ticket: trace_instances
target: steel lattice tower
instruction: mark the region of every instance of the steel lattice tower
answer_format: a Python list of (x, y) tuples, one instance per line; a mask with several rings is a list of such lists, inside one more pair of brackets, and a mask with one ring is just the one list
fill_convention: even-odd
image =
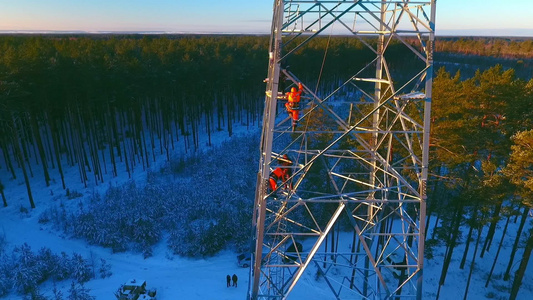
[[(269, 62), (259, 166), (253, 221), (254, 234), (249, 299), (284, 299), (298, 289), (299, 280), (308, 276), (326, 289), (319, 299), (353, 299), (422, 298), (422, 284), (431, 97), (435, 10), (436, 0), (428, 1), (397, 0), (392, 1), (353, 0), (338, 1), (291, 1), (275, 0), (269, 54)], [(346, 70), (352, 72), (347, 78), (321, 79), (322, 69), (313, 74), (298, 74), (298, 67), (291, 64), (302, 59), (292, 60), (316, 38), (328, 39), (332, 35), (344, 35), (357, 39), (370, 54), (367, 62), (357, 67), (347, 61)], [(285, 91), (301, 81), (304, 88), (301, 104), (300, 121), (294, 130), (283, 106)], [(269, 187), (269, 175), (278, 167), (291, 169), (290, 178), (272, 191)], [(408, 70), (402, 70), (400, 60), (414, 61)], [(287, 167), (282, 157), (286, 154), (293, 164)], [(395, 55), (406, 52), (410, 54), (399, 60)], [(327, 47), (323, 57), (327, 61)], [(404, 52), (397, 52), (403, 46)]]

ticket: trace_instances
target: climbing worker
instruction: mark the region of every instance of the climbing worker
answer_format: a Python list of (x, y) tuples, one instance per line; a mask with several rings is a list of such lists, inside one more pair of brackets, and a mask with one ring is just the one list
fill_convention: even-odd
[(285, 106), (289, 115), (292, 119), (292, 123), (293, 131), (296, 126), (298, 122), (299, 117), (300, 103), (300, 98), (303, 91), (303, 87), (301, 83), (299, 83), (298, 86), (298, 90), (294, 87), (291, 88), (291, 91), (286, 93), (287, 102)]
[[(273, 170), (274, 171), (270, 174), (269, 183), (271, 191), (275, 191), (278, 186), (278, 181), (282, 181), (284, 184), (292, 175), (292, 168), (293, 162), (289, 158), (287, 154), (283, 154), (282, 158), (277, 159), (280, 161), (280, 166)], [(284, 188), (288, 188), (292, 189), (292, 184), (286, 184)]]

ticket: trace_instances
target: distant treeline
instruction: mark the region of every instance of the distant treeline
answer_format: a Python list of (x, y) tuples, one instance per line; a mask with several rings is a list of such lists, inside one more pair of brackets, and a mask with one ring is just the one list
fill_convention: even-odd
[(467, 55), (490, 56), (490, 57), (503, 58), (529, 59), (533, 58), (533, 37), (527, 38), (515, 38), (493, 37), (463, 37), (459, 38), (455, 37), (441, 37), (436, 40), (435, 51), (438, 52), (457, 53)]

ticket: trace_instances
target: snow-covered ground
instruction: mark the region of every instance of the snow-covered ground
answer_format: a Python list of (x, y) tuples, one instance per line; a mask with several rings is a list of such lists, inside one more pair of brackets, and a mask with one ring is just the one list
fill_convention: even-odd
[[(112, 276), (104, 279), (97, 278), (87, 282), (85, 286), (96, 299), (115, 299), (113, 293), (124, 283), (132, 279), (146, 280), (148, 289), (157, 289), (157, 299), (162, 300), (187, 299), (210, 299), (225, 300), (246, 299), (249, 277), (249, 270), (237, 266), (236, 253), (231, 250), (225, 250), (212, 257), (204, 259), (191, 259), (175, 256), (166, 247), (166, 238), (162, 240), (154, 249), (153, 256), (144, 260), (142, 253), (112, 253), (111, 249), (90, 245), (82, 240), (70, 239), (61, 232), (54, 230), (51, 225), (39, 224), (39, 216), (50, 206), (65, 198), (65, 192), (62, 188), (58, 170), (51, 170), (52, 186), (46, 187), (38, 165), (33, 166), (32, 190), (37, 208), (30, 210), (22, 173), (15, 181), (1, 164), (0, 181), (5, 185), (5, 193), (9, 206), (5, 208), (0, 208), (0, 235), (4, 235), (9, 248), (27, 243), (35, 251), (46, 246), (56, 253), (63, 251), (70, 254), (76, 252), (87, 258), (99, 259), (104, 258), (111, 266)], [(494, 238), (491, 249), (482, 260), (478, 258), (467, 299), (507, 299), (512, 281), (504, 282), (501, 278), (507, 263), (511, 246), (518, 224), (512, 223), (509, 225), (507, 242), (500, 255), (491, 283), (488, 288), (484, 287), (487, 274), (492, 264), (501, 234), (502, 223)], [(473, 249), (472, 245), (464, 271), (458, 268), (465, 245), (461, 244), (456, 248), (446, 281), (441, 291), (440, 299), (463, 299)], [(76, 191), (88, 197), (96, 192), (103, 194), (109, 185), (120, 185), (130, 180), (125, 170), (119, 171), (120, 177), (112, 178), (109, 173), (104, 184), (94, 185), (93, 181), (86, 189), (80, 181), (77, 167), (65, 169), (67, 185), (71, 192)], [(424, 279), (424, 299), (434, 299), (437, 291), (444, 251), (443, 247), (435, 249), (434, 258), (425, 260)], [(299, 283), (289, 299), (333, 299), (325, 284), (316, 281), (313, 274), (306, 274)], [(518, 299), (533, 299), (533, 263), (530, 263), (520, 291)], [(133, 173), (133, 179), (141, 184), (146, 180), (146, 173), (139, 164)], [(45, 296), (52, 297), (53, 282), (47, 281), (39, 289)], [(239, 278), (238, 287), (226, 287), (226, 277), (235, 273)], [(228, 138), (227, 132), (216, 132), (212, 138), (215, 144)], [(66, 280), (55, 284), (66, 296), (71, 280)], [(245, 127), (234, 126), (235, 135), (249, 134)], [(165, 157), (161, 156), (157, 164), (152, 164), (152, 169), (156, 171), (164, 162)], [(521, 257), (522, 248), (515, 256), (515, 272)], [(13, 293), (3, 299), (22, 299), (21, 295)], [(79, 203), (79, 199), (69, 200), (72, 207)], [(178, 153), (183, 147), (183, 139), (176, 147)], [(199, 144), (206, 145), (205, 138)]]

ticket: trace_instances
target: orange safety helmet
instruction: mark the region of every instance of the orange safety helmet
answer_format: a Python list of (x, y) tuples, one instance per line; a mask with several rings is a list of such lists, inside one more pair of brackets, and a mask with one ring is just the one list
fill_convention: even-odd
[(297, 93), (297, 89), (294, 87), (292, 87), (291, 90), (291, 92), (295, 93), (296, 91)]

